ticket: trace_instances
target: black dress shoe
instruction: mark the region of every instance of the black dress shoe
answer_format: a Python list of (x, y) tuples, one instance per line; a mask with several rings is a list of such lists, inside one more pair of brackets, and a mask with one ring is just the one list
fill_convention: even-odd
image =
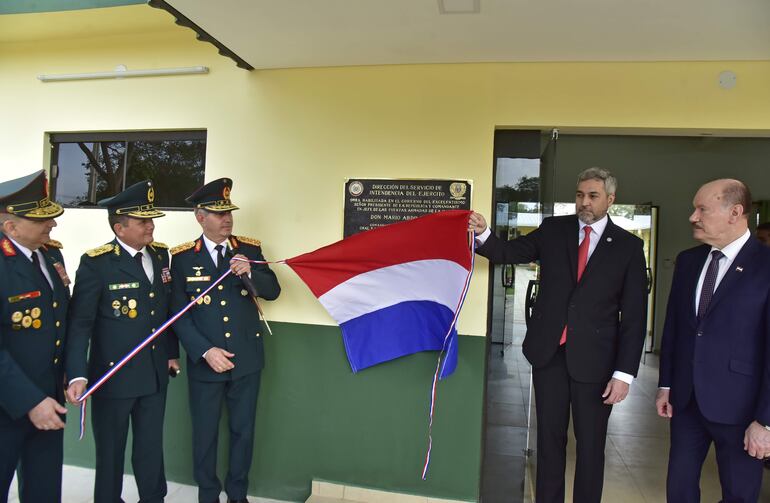
[(242, 498), (244, 499), (233, 500), (235, 499), (228, 499), (228, 503), (249, 503), (249, 502), (247, 498)]

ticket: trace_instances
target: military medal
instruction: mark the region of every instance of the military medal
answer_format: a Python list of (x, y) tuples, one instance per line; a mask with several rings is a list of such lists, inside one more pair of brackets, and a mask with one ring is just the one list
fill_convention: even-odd
[(23, 316), (22, 312), (20, 311), (16, 311), (12, 314), (11, 319), (13, 323), (18, 323), (22, 320)]
[(129, 313), (129, 307), (125, 305), (121, 307), (121, 313), (124, 314), (124, 315)]
[(209, 305), (211, 302), (211, 297), (209, 295), (205, 295), (203, 299), (204, 303), (207, 305)]
[(136, 309), (137, 305), (137, 301), (135, 299), (132, 299), (128, 300), (128, 305), (129, 309)]
[(247, 296), (248, 294), (247, 290), (243, 289), (241, 291), (241, 295), (243, 296)]
[(54, 268), (57, 272), (62, 281), (62, 282), (65, 287), (69, 286), (71, 282), (68, 276), (64, 266), (61, 262), (56, 262), (52, 264)]
[(201, 270), (204, 268), (201, 266), (193, 266), (195, 267), (191, 267), (197, 272), (195, 272), (195, 276), (201, 276)]
[(40, 319), (34, 319), (32, 322), (32, 327), (35, 329), (39, 329), (42, 325), (42, 323)]
[(119, 310), (121, 306), (121, 305), (120, 301), (116, 299), (112, 303), (112, 308), (115, 310)]
[(131, 309), (128, 311), (128, 315), (130, 319), (136, 318), (137, 314), (137, 313), (136, 309)]
[(31, 317), (27, 315), (28, 316), (24, 316), (21, 321), (21, 324), (23, 328), (29, 328), (32, 324), (32, 319)]
[(170, 283), (172, 279), (171, 274), (168, 267), (164, 267), (161, 272), (161, 278), (163, 283)]
[(119, 309), (115, 309), (113, 312), (114, 316), (119, 317), (121, 314), (121, 310)]
[(41, 313), (41, 309), (39, 307), (35, 307), (31, 309), (31, 316), (33, 319), (37, 319), (40, 317)]

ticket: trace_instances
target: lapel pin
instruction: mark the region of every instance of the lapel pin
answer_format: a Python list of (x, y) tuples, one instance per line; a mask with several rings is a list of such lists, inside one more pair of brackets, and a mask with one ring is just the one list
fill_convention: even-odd
[(736, 266), (736, 271), (739, 272), (743, 272), (743, 267), (739, 266)]
[(612, 242), (612, 238), (611, 237), (607, 237), (606, 240), (608, 242)]

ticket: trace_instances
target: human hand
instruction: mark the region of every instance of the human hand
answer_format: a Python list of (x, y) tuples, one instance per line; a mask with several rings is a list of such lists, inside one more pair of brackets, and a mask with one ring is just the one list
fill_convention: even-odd
[(669, 418), (673, 417), (673, 409), (672, 405), (669, 401), (670, 393), (670, 389), (659, 389), (656, 398), (655, 403), (657, 412), (660, 417)]
[(168, 365), (169, 375), (173, 377), (176, 377), (181, 371), (181, 369), (177, 359), (169, 359), (168, 361)]
[(247, 262), (248, 258), (241, 254), (237, 254), (231, 259), (230, 263), (231, 269), (234, 274), (238, 276), (247, 275), (247, 278), (251, 273), (251, 264)]
[(603, 403), (610, 405), (616, 404), (625, 399), (629, 391), (629, 384), (613, 377), (608, 383), (602, 395), (605, 399)]
[(207, 351), (205, 355), (205, 359), (211, 369), (218, 373), (225, 372), (232, 369), (235, 365), (228, 359), (235, 356), (234, 354), (220, 348), (213, 347)]
[(73, 382), (68, 386), (65, 394), (66, 398), (69, 403), (74, 405), (79, 404), (79, 399), (85, 391), (87, 382), (83, 380), (78, 380)]
[(770, 457), (770, 432), (763, 426), (754, 420), (746, 430), (744, 437), (744, 448), (750, 456), (761, 460)]
[(30, 420), (37, 429), (42, 430), (58, 430), (64, 428), (65, 424), (58, 414), (66, 414), (66, 408), (61, 405), (51, 397), (47, 397), (27, 413)]
[(472, 212), (469, 218), (468, 229), (470, 231), (472, 231), (476, 234), (481, 234), (486, 230), (488, 226), (485, 219), (480, 213)]

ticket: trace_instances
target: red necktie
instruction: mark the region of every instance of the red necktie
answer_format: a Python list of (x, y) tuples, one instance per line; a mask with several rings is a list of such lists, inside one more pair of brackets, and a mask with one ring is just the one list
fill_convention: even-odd
[[(590, 234), (592, 230), (590, 226), (585, 226), (584, 228), (585, 236), (579, 247), (578, 252), (577, 275), (577, 281), (579, 282), (587, 265), (589, 248), (590, 248)], [(567, 331), (567, 326), (565, 325), (560, 341), (560, 345), (564, 345), (566, 343)]]

